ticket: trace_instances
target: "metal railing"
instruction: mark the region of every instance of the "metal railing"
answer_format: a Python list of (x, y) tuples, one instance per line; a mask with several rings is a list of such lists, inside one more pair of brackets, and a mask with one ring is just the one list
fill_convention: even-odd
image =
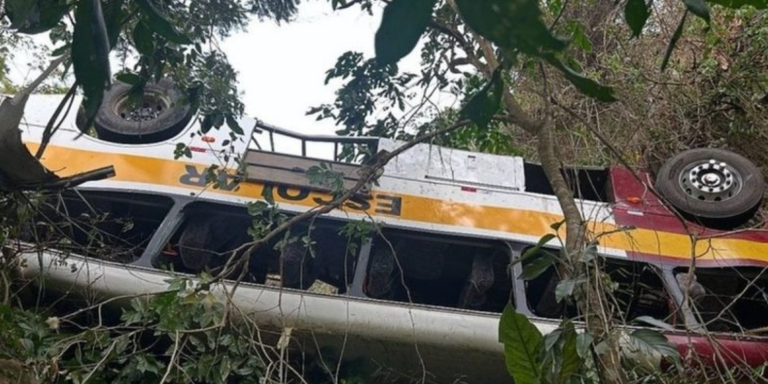
[[(315, 143), (329, 143), (333, 144), (333, 150), (332, 159), (334, 162), (355, 163), (362, 163), (369, 157), (376, 153), (379, 139), (375, 137), (349, 137), (325, 135), (306, 135), (298, 133), (266, 123), (257, 120), (255, 127), (250, 140), (249, 148), (263, 151), (290, 154), (276, 150), (276, 137), (279, 142), (281, 138), (288, 138), (300, 141), (300, 156), (305, 157), (331, 160), (308, 152), (308, 144)], [(264, 132), (267, 137), (266, 143), (259, 141), (260, 137), (264, 141)], [(251, 148), (251, 144), (256, 148)]]

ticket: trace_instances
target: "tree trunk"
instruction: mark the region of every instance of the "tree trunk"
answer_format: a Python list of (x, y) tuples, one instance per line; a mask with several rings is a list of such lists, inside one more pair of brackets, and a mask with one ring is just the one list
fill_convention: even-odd
[(69, 55), (64, 55), (52, 61), (48, 67), (30, 84), (20, 91), (12, 98), (6, 98), (0, 105), (0, 189), (6, 188), (11, 189), (17, 186), (39, 184), (56, 180), (57, 176), (43, 167), (39, 162), (29, 151), (21, 139), (21, 132), (18, 127), (24, 114), (24, 109), (29, 96)]
[(616, 384), (625, 382), (623, 372), (621, 368), (621, 359), (618, 341), (611, 337), (611, 315), (610, 310), (605, 308), (603, 299), (601, 295), (601, 278), (592, 274), (586, 264), (580, 260), (585, 244), (586, 237), (584, 220), (571, 190), (561, 170), (560, 163), (556, 154), (552, 123), (546, 120), (540, 127), (538, 133), (538, 153), (544, 171), (563, 211), (566, 227), (565, 252), (566, 264), (558, 266), (562, 280), (586, 277), (586, 282), (577, 286), (575, 293), (575, 300), (580, 313), (584, 316), (588, 331), (597, 343), (604, 342), (608, 343), (608, 348), (602, 349), (603, 352), (597, 354), (597, 364), (602, 383), (611, 384)]
[[(607, 310), (600, 292), (600, 278), (586, 275), (589, 271), (580, 257), (585, 244), (586, 237), (584, 220), (571, 190), (561, 170), (554, 143), (552, 122), (547, 119), (542, 120), (533, 118), (518, 102), (510, 90), (505, 87), (502, 97), (502, 105), (507, 114), (506, 121), (538, 137), (538, 153), (544, 171), (560, 204), (565, 219), (566, 229), (565, 249), (566, 261), (557, 267), (563, 279), (588, 276), (586, 283), (579, 286), (574, 295), (577, 305), (587, 324), (587, 330), (593, 337), (596, 343), (606, 341), (609, 347), (596, 356), (596, 363), (603, 383), (616, 384), (624, 382), (618, 343), (611, 339), (611, 312)], [(488, 79), (499, 64), (495, 50), (491, 43), (470, 29), (468, 31), (479, 46), (479, 53), (472, 50), (465, 52), (477, 70)], [(458, 15), (458, 8), (453, 0), (446, 1)], [(485, 59), (485, 64), (480, 63), (479, 55)]]

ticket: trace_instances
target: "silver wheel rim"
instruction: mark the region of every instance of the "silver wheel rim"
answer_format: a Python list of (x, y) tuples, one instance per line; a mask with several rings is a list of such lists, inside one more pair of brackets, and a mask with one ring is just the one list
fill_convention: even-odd
[(712, 159), (692, 163), (686, 166), (680, 174), (679, 179), (679, 184), (682, 190), (688, 195), (699, 200), (710, 202), (717, 202), (726, 201), (737, 195), (742, 189), (743, 181), (739, 172), (733, 167), (725, 162)]
[(162, 95), (156, 92), (147, 92), (144, 96), (142, 102), (136, 106), (132, 104), (127, 94), (123, 96), (119, 102), (115, 104), (114, 112), (118, 116), (126, 121), (135, 122), (141, 122), (150, 121), (158, 118), (162, 111), (169, 108), (170, 104), (168, 99)]

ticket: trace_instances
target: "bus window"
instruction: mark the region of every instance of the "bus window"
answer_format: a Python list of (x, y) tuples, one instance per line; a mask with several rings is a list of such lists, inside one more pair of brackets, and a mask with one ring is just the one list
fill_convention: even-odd
[[(609, 296), (608, 301), (611, 312), (615, 318), (627, 324), (640, 316), (647, 316), (673, 324), (678, 322), (682, 323), (682, 318), (675, 315), (674, 306), (664, 286), (662, 278), (657, 270), (648, 264), (609, 259), (599, 259), (600, 268), (610, 279), (606, 281), (606, 292)], [(578, 313), (572, 301), (564, 300), (558, 303), (555, 296), (555, 290), (561, 279), (553, 265), (536, 278), (526, 282), (526, 297), (529, 308), (535, 315), (548, 318), (576, 317)], [(548, 250), (556, 254), (558, 250)]]
[[(570, 318), (576, 315), (575, 308), (568, 306), (566, 301), (557, 302), (555, 294), (555, 290), (561, 279), (555, 267), (551, 266), (538, 276), (533, 279), (525, 281), (525, 295), (529, 310), (537, 316), (548, 318), (562, 318), (566, 312)], [(522, 263), (524, 268), (529, 264), (529, 260)], [(558, 250), (548, 250), (550, 253), (557, 254)]]
[(247, 257), (247, 271), (243, 274), (245, 281), (273, 286), (298, 289), (310, 289), (322, 293), (344, 293), (350, 284), (359, 243), (355, 240), (352, 245), (347, 238), (339, 234), (340, 227), (338, 223), (319, 219), (314, 221), (311, 231), (307, 225), (297, 225), (290, 229), (289, 241), (282, 235), (254, 250), (249, 249), (254, 240), (249, 232), (254, 222), (246, 208), (221, 204), (194, 202), (184, 208), (184, 220), (158, 259), (159, 266), (190, 273), (208, 272), (214, 275), (224, 271), (228, 278), (236, 279), (241, 275), (242, 267), (223, 271), (232, 256)]
[(463, 240), (445, 237), (417, 235), (391, 230), (384, 230), (383, 235), (374, 239), (368, 264), (364, 292), (368, 297), (405, 302), (493, 312), (501, 312), (511, 298), (512, 286), (506, 270), (510, 260), (509, 251), (499, 243), (474, 239)]
[(655, 267), (644, 263), (610, 259), (604, 259), (603, 269), (608, 275), (612, 284), (610, 298), (616, 318), (628, 323), (641, 316), (648, 316), (672, 325), (683, 323), (682, 317), (677, 313), (673, 300), (665, 288), (661, 274)]
[(748, 332), (762, 329), (763, 335), (768, 324), (768, 317), (755, 315), (768, 313), (768, 273), (762, 268), (700, 268), (695, 269), (695, 276), (691, 280), (691, 275), (685, 270), (678, 270), (675, 276), (683, 293), (687, 292), (693, 305), (692, 309), (695, 317), (710, 331), (725, 332)]
[(56, 198), (51, 197), (42, 204), (35, 216), (36, 224), (27, 228), (22, 238), (63, 251), (106, 260), (129, 263), (139, 258), (173, 204), (173, 200), (165, 197), (146, 194), (109, 192), (103, 191), (70, 191)]

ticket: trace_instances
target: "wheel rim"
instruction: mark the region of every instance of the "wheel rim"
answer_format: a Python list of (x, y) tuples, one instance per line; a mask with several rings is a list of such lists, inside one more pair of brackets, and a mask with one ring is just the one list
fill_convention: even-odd
[(743, 181), (739, 172), (732, 166), (726, 162), (713, 159), (709, 159), (693, 163), (686, 166), (680, 174), (679, 180), (679, 184), (682, 190), (691, 197), (704, 201), (715, 202), (719, 202), (729, 200), (738, 194), (742, 190)]
[(141, 103), (136, 104), (132, 103), (128, 94), (124, 95), (119, 102), (115, 103), (114, 112), (116, 115), (127, 121), (134, 122), (144, 122), (154, 120), (158, 118), (162, 112), (170, 107), (170, 103), (168, 99), (164, 97), (160, 94), (155, 92), (147, 92), (143, 97)]

